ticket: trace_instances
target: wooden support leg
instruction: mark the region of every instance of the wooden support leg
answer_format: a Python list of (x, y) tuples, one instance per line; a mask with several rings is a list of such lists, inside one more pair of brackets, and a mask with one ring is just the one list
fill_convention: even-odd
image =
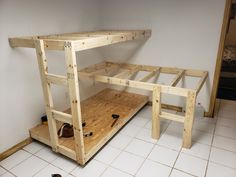
[(84, 138), (83, 140), (83, 136), (82, 121), (81, 114), (80, 99), (79, 90), (79, 86), (77, 68), (76, 59), (76, 55), (73, 44), (72, 42), (66, 42), (65, 45), (65, 55), (67, 67), (67, 75), (68, 85), (70, 96), (71, 111), (72, 115), (73, 128), (74, 132), (75, 148), (77, 162), (82, 165), (86, 164), (85, 163)]
[(183, 147), (185, 148), (189, 148), (191, 147), (192, 131), (194, 117), (195, 107), (196, 95), (196, 91), (189, 91), (188, 94), (187, 98), (186, 111), (184, 123), (183, 141)]
[(156, 86), (155, 88), (154, 86), (153, 93), (153, 98), (151, 99), (153, 99), (152, 103), (153, 101), (152, 108), (152, 138), (157, 139), (159, 139), (160, 135), (160, 115), (159, 117), (161, 106), (161, 88)]
[(47, 119), (48, 117), (48, 122), (50, 137), (50, 141), (52, 149), (57, 152), (58, 150), (58, 140), (56, 123), (55, 119), (53, 119), (52, 113), (53, 105), (53, 101), (51, 92), (50, 85), (47, 81), (46, 76), (46, 74), (48, 71), (47, 61), (44, 48), (44, 44), (43, 40), (35, 40), (35, 45), (38, 63), (40, 75), (41, 77), (41, 82), (43, 90), (44, 97), (46, 109)]

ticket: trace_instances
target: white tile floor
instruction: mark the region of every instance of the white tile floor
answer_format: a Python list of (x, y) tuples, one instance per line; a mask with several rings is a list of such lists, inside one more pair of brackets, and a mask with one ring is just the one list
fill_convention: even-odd
[(0, 176), (5, 177), (15, 177), (13, 176), (24, 177), (32, 176), (39, 177), (51, 177), (51, 174), (58, 173), (65, 177), (155, 177), (232, 177), (236, 177), (236, 102), (221, 100), (219, 103), (219, 109), (216, 113), (215, 119), (209, 119), (196, 116), (193, 129), (193, 144), (191, 149), (185, 149), (181, 148), (182, 140), (182, 133), (183, 125), (178, 123), (164, 120), (161, 121), (161, 138), (157, 141), (150, 138), (151, 134), (151, 107), (146, 107), (121, 131), (83, 168), (79, 166), (74, 162), (69, 159), (54, 153), (47, 147), (39, 143), (34, 142), (4, 160), (0, 162)]

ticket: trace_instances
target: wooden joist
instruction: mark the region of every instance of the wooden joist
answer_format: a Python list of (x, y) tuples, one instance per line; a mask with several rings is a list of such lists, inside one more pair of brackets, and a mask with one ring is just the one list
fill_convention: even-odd
[(145, 82), (149, 80), (153, 77), (158, 73), (158, 76), (160, 74), (159, 70), (160, 72), (160, 68), (157, 69), (144, 76), (144, 77), (138, 80), (141, 82)]
[(172, 82), (171, 82), (170, 86), (176, 86), (181, 79), (184, 75), (184, 70), (181, 70), (176, 76)]

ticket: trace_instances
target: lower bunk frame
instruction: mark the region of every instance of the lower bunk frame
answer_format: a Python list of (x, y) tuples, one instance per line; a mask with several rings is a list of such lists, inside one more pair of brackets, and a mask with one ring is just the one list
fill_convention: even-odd
[[(46, 112), (48, 119), (48, 127), (36, 127), (30, 130), (31, 137), (44, 143), (52, 147), (53, 151), (58, 152), (72, 159), (77, 161), (80, 165), (84, 165), (113, 135), (129, 121), (135, 113), (145, 105), (148, 101), (147, 96), (140, 96), (142, 101), (133, 108), (128, 114), (125, 121), (113, 128), (88, 150), (86, 150), (86, 141), (83, 135), (82, 119), (83, 115), (81, 112), (82, 103), (80, 103), (79, 88), (79, 79), (85, 78), (99, 82), (151, 91), (152, 93), (152, 138), (157, 139), (160, 137), (160, 118), (163, 118), (184, 123), (183, 140), (183, 148), (190, 148), (191, 144), (192, 130), (196, 97), (206, 80), (208, 75), (207, 71), (189, 70), (174, 68), (139, 65), (109, 62), (105, 62), (88, 67), (78, 71), (76, 59), (76, 51), (72, 42), (67, 42), (64, 47), (67, 70), (67, 75), (65, 76), (48, 73), (47, 59), (45, 53), (45, 45), (43, 40), (35, 40), (34, 43), (36, 50), (41, 79), (46, 107)], [(168, 113), (161, 110), (161, 93), (186, 97), (186, 112), (184, 116)], [(51, 84), (62, 85), (68, 87), (69, 91), (71, 110), (71, 112), (66, 112), (55, 110), (54, 107), (51, 91)], [(72, 141), (67, 145), (66, 140), (59, 139), (57, 134), (58, 128), (58, 121), (68, 123), (73, 125), (74, 136)], [(196, 89), (192, 89), (176, 87), (178, 83), (184, 76), (201, 77)], [(152, 78), (159, 75), (161, 73), (175, 74), (176, 76), (170, 85), (164, 85), (147, 82)], [(132, 80), (132, 77), (140, 71), (146, 71), (150, 73), (138, 80)], [(120, 92), (121, 94), (125, 92)]]

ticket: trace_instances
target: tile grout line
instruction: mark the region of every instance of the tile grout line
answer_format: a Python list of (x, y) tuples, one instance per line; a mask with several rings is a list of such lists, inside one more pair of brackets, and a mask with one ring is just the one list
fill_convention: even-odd
[[(211, 143), (210, 150), (208, 158), (206, 167), (205, 172), (205, 173), (204, 177), (207, 177), (207, 174), (210, 160), (212, 148), (213, 143), (216, 129), (216, 126), (215, 126), (212, 139)], [(216, 125), (218, 121), (218, 115), (219, 111), (221, 108), (221, 103), (220, 101), (219, 105), (216, 116), (217, 120)]]

